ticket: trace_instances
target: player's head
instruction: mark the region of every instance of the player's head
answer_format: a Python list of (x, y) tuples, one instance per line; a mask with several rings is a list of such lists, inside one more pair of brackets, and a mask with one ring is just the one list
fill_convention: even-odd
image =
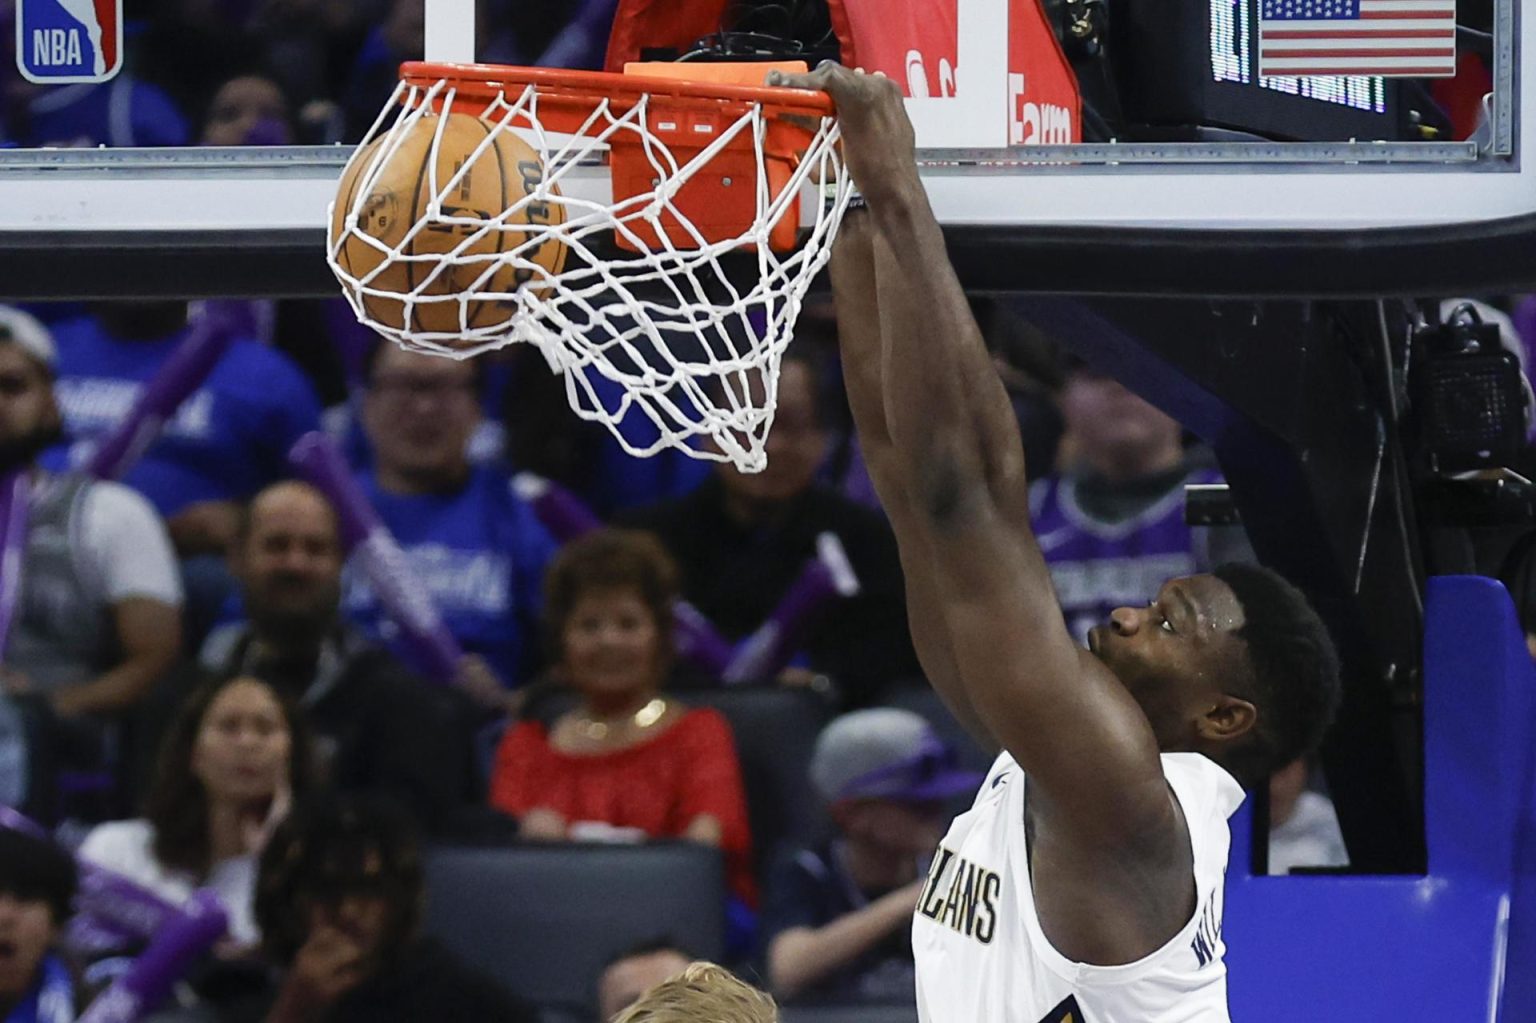
[(1327, 629), (1301, 593), (1272, 570), (1233, 563), (1208, 574), (1170, 580), (1147, 607), (1116, 609), (1109, 622), (1090, 631), (1090, 649), (1117, 675), (1146, 713), (1162, 750), (1206, 752), (1249, 787), (1262, 784), (1270, 773), (1315, 748), (1336, 712), (1340, 694), (1339, 661)]
[(459, 482), (468, 470), (468, 443), (481, 418), (478, 393), (479, 373), (475, 360), (456, 360), (406, 351), (393, 344), (382, 343), (373, 350), (367, 362), (362, 420), (381, 475), (393, 477), (415, 490), (429, 491)]
[(770, 996), (742, 981), (727, 970), (712, 963), (696, 962), (689, 965), (681, 974), (654, 987), (616, 1018), (612, 1023), (698, 1023), (706, 1020), (712, 1023), (775, 1023), (779, 1018), (776, 1004)]
[(56, 941), (69, 915), (78, 880), (74, 860), (53, 842), (0, 827), (0, 1005), (12, 1004), (35, 983), (39, 964)]
[(342, 556), (336, 513), (327, 498), (311, 485), (298, 481), (284, 481), (270, 485), (255, 495), (243, 513), (230, 559), (232, 570), (240, 582), (247, 615), (263, 639), (285, 641), (318, 640), (334, 623), (339, 605)]
[(28, 463), (62, 436), (62, 419), (53, 389), (56, 356), (54, 344), (46, 328), (33, 317), (19, 309), (0, 305), (0, 475)]
[(315, 930), (324, 927), (338, 929), (360, 947), (369, 973), (396, 957), (417, 929), (423, 907), (424, 877), (417, 835), (408, 818), (394, 805), (384, 800), (353, 796), (322, 797), (300, 806), (276, 828), (261, 857), (254, 906), (264, 951), (273, 963), (288, 965)]

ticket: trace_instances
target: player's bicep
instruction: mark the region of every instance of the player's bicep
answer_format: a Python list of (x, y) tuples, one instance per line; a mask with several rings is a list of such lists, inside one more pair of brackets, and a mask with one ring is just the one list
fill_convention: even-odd
[(924, 544), (903, 545), (901, 558), (904, 575), (909, 629), (920, 664), (928, 681), (950, 712), (972, 738), (986, 750), (994, 751), (1002, 745), (968, 696), (962, 681), (947, 623), (931, 574), (932, 559)]
[(1049, 581), (1048, 571), (1032, 539), (1005, 515), (992, 510), (962, 530), (932, 532), (936, 587), (956, 665), (967, 697), (996, 740), (1012, 754), (1031, 779), (1031, 785), (1082, 828), (1105, 837), (1151, 815), (1165, 813), (1166, 797), (1156, 740), (1143, 712), (1113, 674), (1071, 639)]
[[(996, 750), (1001, 744), (971, 702), (962, 683), (935, 577), (935, 565), (930, 541), (918, 524), (910, 507), (902, 500), (887, 500), (886, 510), (896, 536), (904, 582), (909, 630), (920, 665), (929, 683), (955, 718), (972, 738), (989, 751)], [(887, 490), (898, 498), (903, 496), (899, 487), (892, 485)], [(872, 463), (871, 472), (880, 471)]]

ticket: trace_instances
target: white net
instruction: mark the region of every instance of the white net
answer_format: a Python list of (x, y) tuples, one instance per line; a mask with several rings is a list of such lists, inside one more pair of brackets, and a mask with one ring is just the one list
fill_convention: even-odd
[[(755, 102), (716, 119), (706, 132), (644, 94), (625, 100), (593, 98), (576, 118), (536, 85), (506, 87), (488, 105), (441, 80), (427, 87), (403, 83), (350, 162), (331, 213), (329, 261), (359, 319), (405, 348), (463, 359), (516, 342), (532, 342), (564, 377), (571, 406), (581, 418), (605, 424), (628, 452), (644, 457), (669, 447), (757, 472), (766, 464), (765, 441), (773, 419), (780, 361), (814, 275), (824, 266), (851, 192), (833, 117), (798, 118), (805, 148), (790, 157), (774, 149), (775, 114)], [(625, 148), (648, 179), (638, 195), (591, 195), (592, 167)], [(496, 169), (501, 200), (474, 203), (481, 168), (498, 168), (515, 159), (515, 177)], [(723, 230), (712, 213), (727, 196), (740, 207), (739, 221)], [(780, 249), (797, 218), (803, 219), (797, 245)], [(476, 118), (476, 130), (463, 131), (466, 116)]]

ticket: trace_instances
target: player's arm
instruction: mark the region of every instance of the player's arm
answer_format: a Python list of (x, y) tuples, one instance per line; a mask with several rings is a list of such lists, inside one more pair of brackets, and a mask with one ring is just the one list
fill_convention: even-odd
[(845, 140), (844, 154), (874, 217), (885, 419), (897, 460), (895, 469), (927, 548), (914, 554), (912, 569), (927, 574), (942, 611), (964, 696), (1030, 776), (1036, 809), (1095, 848), (1109, 851), (1133, 842), (1167, 842), (1179, 834), (1179, 815), (1163, 778), (1155, 739), (1141, 710), (1113, 676), (1070, 638), (1030, 525), (1022, 443), (1016, 421), (947, 254), (915, 165), (913, 132), (894, 82), (826, 64), (810, 75), (787, 82), (825, 90), (836, 100)]
[(981, 743), (994, 750), (998, 744), (970, 702), (962, 686), (931, 572), (927, 567), (933, 557), (901, 479), (897, 454), (886, 422), (882, 389), (883, 359), (874, 259), (874, 225), (868, 211), (858, 210), (848, 212), (836, 240), (830, 266), (845, 387), (857, 426), (860, 448), (872, 480), (897, 537), (904, 576), (909, 627), (924, 674), (959, 722)]

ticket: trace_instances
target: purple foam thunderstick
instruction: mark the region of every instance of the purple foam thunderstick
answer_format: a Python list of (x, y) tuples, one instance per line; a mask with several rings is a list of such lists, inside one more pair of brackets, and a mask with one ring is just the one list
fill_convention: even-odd
[(139, 395), (128, 415), (115, 429), (100, 439), (85, 462), (84, 470), (97, 479), (122, 479), (155, 440), (183, 402), (204, 382), (228, 349), (234, 338), (234, 325), (229, 312), (211, 301), (192, 323), (189, 333)]
[(446, 683), (454, 679), (464, 652), (442, 621), (425, 588), (412, 571), (403, 552), (357, 484), (348, 465), (331, 439), (318, 431), (303, 435), (290, 451), (289, 460), (302, 476), (328, 497), (336, 511), (344, 550), (355, 558), (391, 618), (395, 621), (423, 669), (435, 681)]
[(28, 469), (22, 468), (0, 479), (0, 664), (3, 664), (7, 640), (20, 598), (21, 579), (26, 538), (30, 491)]
[(833, 532), (822, 532), (817, 539), (818, 554), (806, 566), (765, 623), (738, 645), (730, 663), (722, 674), (723, 681), (732, 685), (772, 679), (787, 665), (798, 649), (809, 629), (835, 599), (852, 597), (859, 592), (860, 584), (841, 543)]

